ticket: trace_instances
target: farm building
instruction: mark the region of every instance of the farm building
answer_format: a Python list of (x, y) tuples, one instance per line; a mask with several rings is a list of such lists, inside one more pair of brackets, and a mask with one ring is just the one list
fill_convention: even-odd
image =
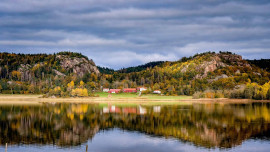
[(129, 93), (133, 93), (137, 92), (136, 88), (126, 88), (122, 90), (124, 91), (122, 92)]
[(146, 91), (148, 89), (144, 87), (137, 87), (137, 90), (140, 91)]
[(103, 92), (109, 92), (110, 89), (108, 88), (103, 88)]
[(110, 93), (120, 93), (121, 91), (121, 89), (111, 89), (107, 92)]
[(157, 94), (161, 94), (161, 91), (159, 90), (154, 90), (153, 93)]

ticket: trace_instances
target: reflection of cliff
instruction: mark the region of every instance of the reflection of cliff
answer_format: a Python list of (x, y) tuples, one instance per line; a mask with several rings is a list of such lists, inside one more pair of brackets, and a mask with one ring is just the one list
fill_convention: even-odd
[[(11, 144), (22, 143), (55, 144), (61, 146), (67, 146), (78, 145), (90, 139), (101, 129), (106, 129), (115, 127), (127, 130), (133, 130), (152, 135), (167, 137), (173, 137), (184, 141), (188, 141), (200, 146), (209, 147), (224, 147), (228, 148), (240, 144), (247, 139), (257, 137), (269, 137), (270, 127), (270, 111), (269, 105), (213, 105), (215, 104), (205, 105), (158, 107), (115, 107), (101, 108), (97, 106), (78, 104), (69, 105), (62, 104), (53, 106), (47, 105), (36, 107), (0, 107), (0, 143), (5, 144), (6, 142)], [(140, 114), (143, 109), (144, 114)]]
[(7, 143), (11, 144), (24, 143), (29, 144), (33, 143), (44, 144), (55, 144), (61, 146), (78, 145), (92, 138), (99, 130), (98, 124), (90, 124), (88, 125), (79, 119), (79, 121), (71, 120), (68, 114), (66, 117), (57, 113), (53, 107), (30, 107), (21, 109), (21, 107), (12, 108), (6, 107), (8, 108), (1, 108), (0, 129), (0, 143), (2, 144)]

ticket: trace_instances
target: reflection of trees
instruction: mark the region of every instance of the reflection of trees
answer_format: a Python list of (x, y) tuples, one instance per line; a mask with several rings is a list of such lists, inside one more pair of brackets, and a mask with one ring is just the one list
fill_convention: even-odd
[[(228, 105), (217, 105), (213, 104), (203, 105), (198, 104), (191, 106), (178, 106), (162, 107), (160, 113), (154, 112), (152, 107), (147, 107), (147, 113), (144, 115), (133, 113), (103, 113), (102, 108), (85, 104), (56, 104), (58, 105), (30, 106), (25, 106), (9, 107), (11, 106), (0, 107), (0, 143), (3, 144), (7, 142), (11, 144), (22, 143), (55, 144), (61, 146), (67, 146), (78, 145), (90, 139), (101, 129), (106, 129), (115, 127), (127, 130), (133, 130), (152, 135), (167, 137), (173, 137), (184, 141), (188, 141), (200, 146), (209, 147), (224, 147), (228, 148), (239, 144), (243, 141), (250, 138), (261, 138), (265, 135), (269, 138), (270, 126), (270, 109), (269, 104)], [(123, 108), (119, 108), (123, 111), (128, 111)]]

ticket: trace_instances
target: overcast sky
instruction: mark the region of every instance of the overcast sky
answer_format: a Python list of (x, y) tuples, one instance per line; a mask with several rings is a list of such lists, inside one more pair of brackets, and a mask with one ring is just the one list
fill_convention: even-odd
[(253, 59), (270, 58), (270, 0), (156, 0), (0, 0), (0, 51), (20, 53), (50, 53), (62, 51), (74, 51), (79, 52), (93, 59), (97, 65), (104, 66), (116, 69), (142, 64), (150, 61), (165, 60), (174, 61), (184, 56), (188, 56), (207, 51), (231, 51), (241, 55), (245, 58)]

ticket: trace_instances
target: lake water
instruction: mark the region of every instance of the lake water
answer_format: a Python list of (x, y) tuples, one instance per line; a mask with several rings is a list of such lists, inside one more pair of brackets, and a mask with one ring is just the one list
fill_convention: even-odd
[(100, 105), (96, 104), (52, 104), (30, 105), (0, 105), (0, 151), (5, 151), (5, 144), (8, 143), (7, 152), (20, 152), (24, 151), (31, 152), (41, 151), (66, 152), (70, 151), (75, 152), (84, 152), (88, 146), (88, 152), (120, 152), (124, 151), (133, 152), (147, 152), (152, 151), (159, 152), (168, 151), (172, 152), (177, 151), (241, 151), (245, 152), (250, 151), (270, 151), (270, 103), (254, 103), (250, 104), (202, 104), (180, 105), (122, 105), (104, 104)]

